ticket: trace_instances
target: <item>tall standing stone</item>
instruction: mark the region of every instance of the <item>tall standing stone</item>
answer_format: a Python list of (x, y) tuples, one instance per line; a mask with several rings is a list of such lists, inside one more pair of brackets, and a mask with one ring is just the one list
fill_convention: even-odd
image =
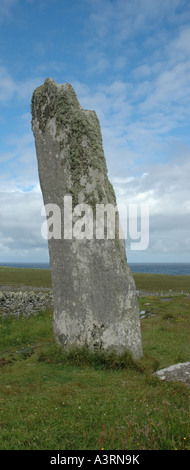
[[(95, 112), (82, 109), (71, 85), (65, 84), (59, 85), (48, 77), (44, 84), (35, 90), (32, 99), (32, 128), (34, 132), (41, 188), (45, 205), (54, 204), (58, 205), (61, 210), (61, 238), (57, 239), (52, 238), (48, 240), (54, 299), (54, 310), (53, 325), (55, 337), (58, 344), (68, 347), (75, 345), (88, 345), (90, 349), (116, 350), (119, 354), (126, 350), (130, 351), (133, 357), (137, 359), (141, 357), (142, 351), (138, 304), (134, 280), (127, 264), (124, 240), (120, 240), (117, 224), (114, 239), (103, 239), (96, 239), (96, 204), (111, 204), (116, 207), (115, 193), (107, 175), (107, 168), (103, 150), (100, 126)], [(75, 230), (71, 239), (66, 237), (68, 220), (64, 214), (65, 202), (64, 196), (72, 195), (72, 211), (80, 203), (88, 204), (93, 215), (93, 237), (78, 239)], [(88, 218), (76, 210), (73, 214), (73, 228), (77, 221), (87, 223)]]

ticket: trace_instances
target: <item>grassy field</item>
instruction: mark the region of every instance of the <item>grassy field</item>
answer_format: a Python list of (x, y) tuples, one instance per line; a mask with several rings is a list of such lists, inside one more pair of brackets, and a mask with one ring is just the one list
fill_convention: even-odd
[(139, 273), (135, 273), (134, 276), (136, 284), (137, 289), (144, 291), (152, 292), (156, 292), (160, 293), (161, 291), (166, 292), (170, 290), (175, 293), (176, 292), (180, 293), (182, 291), (190, 293), (190, 276), (186, 275), (171, 275), (143, 273), (143, 274)]
[[(175, 275), (170, 276), (168, 275), (159, 274), (133, 273), (136, 284), (137, 289), (146, 291), (151, 292), (159, 291), (168, 292), (171, 288), (173, 292), (180, 292), (182, 291), (190, 293), (190, 276), (184, 275), (179, 276)], [(16, 286), (21, 284), (39, 287), (51, 287), (51, 273), (49, 269), (34, 269), (7, 267), (0, 267), (0, 284), (5, 285), (12, 285)]]
[[(69, 354), (59, 350), (55, 343), (52, 328), (52, 311), (46, 311), (27, 319), (23, 317), (19, 319), (0, 317), (0, 425), (0, 449), (10, 449), (101, 450), (126, 450), (143, 449), (162, 450), (189, 449), (189, 391), (185, 385), (175, 382), (164, 382), (151, 374), (156, 370), (177, 362), (185, 362), (189, 360), (190, 300), (181, 294), (166, 302), (160, 301), (159, 297), (147, 296), (139, 299), (140, 309), (146, 309), (144, 303), (149, 303), (148, 308), (155, 316), (141, 320), (142, 337), (144, 354), (142, 360), (135, 362), (127, 353), (119, 359), (114, 355), (92, 354), (84, 347), (81, 351), (73, 350)], [(51, 286), (50, 272), (45, 270), (15, 270), (7, 272), (10, 268), (0, 268), (0, 284), (22, 284)], [(140, 274), (138, 281), (149, 292), (149, 287), (143, 279), (146, 275)], [(154, 275), (154, 286), (160, 285), (160, 275)]]
[(51, 287), (51, 273), (49, 269), (30, 269), (24, 268), (4, 267), (0, 267), (0, 284), (5, 285), (9, 285), (16, 286), (22, 284), (28, 286), (28, 285), (32, 286), (41, 287)]

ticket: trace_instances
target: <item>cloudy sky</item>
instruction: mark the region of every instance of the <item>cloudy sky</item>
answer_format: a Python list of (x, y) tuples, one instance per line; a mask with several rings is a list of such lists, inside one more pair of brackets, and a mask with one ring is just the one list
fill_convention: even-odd
[(118, 204), (148, 204), (150, 215), (150, 237), (148, 249), (142, 251), (130, 249), (130, 239), (127, 240), (128, 262), (190, 262), (190, 46), (190, 0), (0, 0), (0, 205), (0, 261), (49, 261), (47, 243), (41, 236), (41, 226), (44, 220), (41, 216), (42, 199), (39, 183), (33, 134), (31, 130), (30, 102), (33, 90), (49, 76), (59, 83), (70, 82), (74, 88), (82, 107), (96, 111), (100, 121), (109, 176), (116, 192)]

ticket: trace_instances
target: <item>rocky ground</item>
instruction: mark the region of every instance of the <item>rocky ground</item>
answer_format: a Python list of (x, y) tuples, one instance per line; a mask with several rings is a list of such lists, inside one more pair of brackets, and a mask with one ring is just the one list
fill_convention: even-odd
[(53, 308), (53, 294), (51, 289), (47, 288), (41, 288), (26, 286), (13, 287), (7, 286), (0, 286), (0, 316), (13, 315), (17, 317), (21, 315), (28, 317), (31, 315), (34, 315), (40, 312), (49, 308)]

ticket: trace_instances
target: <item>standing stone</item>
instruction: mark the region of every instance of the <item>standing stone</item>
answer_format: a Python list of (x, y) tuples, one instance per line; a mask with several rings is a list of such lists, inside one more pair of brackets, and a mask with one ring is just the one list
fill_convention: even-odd
[[(71, 85), (65, 84), (59, 85), (48, 77), (44, 84), (35, 90), (32, 99), (32, 128), (34, 132), (41, 188), (45, 205), (50, 204), (57, 204), (61, 211), (61, 237), (48, 239), (54, 300), (54, 310), (53, 325), (55, 337), (58, 344), (68, 347), (75, 345), (81, 346), (86, 344), (92, 350), (116, 350), (119, 354), (128, 349), (136, 360), (142, 356), (142, 348), (138, 304), (134, 280), (127, 264), (125, 249), (125, 241), (119, 238), (119, 231), (117, 223), (114, 238), (107, 239), (107, 233), (105, 228), (105, 239), (97, 239), (96, 233), (96, 204), (106, 205), (111, 204), (116, 208), (116, 200), (113, 188), (108, 179), (106, 163), (103, 150), (101, 132), (99, 122), (95, 112), (82, 109)], [(68, 234), (69, 220), (66, 216), (65, 201), (64, 196), (72, 195), (72, 207), (73, 213), (72, 224), (73, 232), (70, 240)], [(80, 238), (76, 235), (77, 221)], [(83, 202), (83, 206), (75, 207)]]

